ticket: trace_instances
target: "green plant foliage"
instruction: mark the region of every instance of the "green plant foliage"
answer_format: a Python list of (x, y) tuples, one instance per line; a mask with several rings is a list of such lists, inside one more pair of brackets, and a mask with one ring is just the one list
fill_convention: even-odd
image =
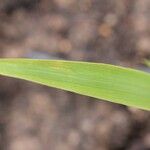
[(126, 68), (105, 64), (98, 63), (78, 62), (71, 61), (53, 60), (43, 60), (21, 59), (0, 59), (0, 74), (3, 75), (23, 79), (35, 82), (49, 86), (62, 89), (81, 94), (113, 102), (130, 106), (134, 106), (141, 109), (150, 110), (150, 74), (144, 72)]

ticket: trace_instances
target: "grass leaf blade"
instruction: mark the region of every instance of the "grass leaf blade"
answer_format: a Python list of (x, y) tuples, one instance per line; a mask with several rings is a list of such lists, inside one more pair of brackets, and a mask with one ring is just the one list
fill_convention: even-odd
[(27, 80), (53, 87), (62, 89), (89, 96), (117, 103), (135, 107), (147, 110), (150, 110), (150, 74), (140, 71), (125, 68), (121, 67), (117, 67), (112, 65), (96, 63), (79, 62), (56, 60), (43, 60), (21, 59), (0, 59), (0, 74), (3, 75)]

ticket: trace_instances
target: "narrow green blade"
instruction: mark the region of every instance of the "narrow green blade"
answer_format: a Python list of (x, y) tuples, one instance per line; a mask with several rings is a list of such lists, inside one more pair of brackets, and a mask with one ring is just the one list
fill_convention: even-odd
[(58, 88), (89, 96), (93, 97), (107, 100), (113, 102), (130, 106), (134, 106), (143, 109), (150, 110), (150, 74), (144, 72), (106, 64), (95, 63), (79, 62), (68, 61), (54, 60), (43, 60), (21, 59), (0, 59), (0, 74), (3, 75), (23, 79), (31, 81)]

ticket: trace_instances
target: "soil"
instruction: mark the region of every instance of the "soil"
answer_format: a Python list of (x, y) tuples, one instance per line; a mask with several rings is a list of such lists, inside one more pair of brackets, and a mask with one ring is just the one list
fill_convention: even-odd
[[(13, 57), (32, 58), (55, 59), (80, 60), (84, 61), (109, 63), (129, 67), (147, 70), (142, 63), (145, 58), (150, 58), (150, 30), (149, 26), (150, 22), (150, 1), (148, 0), (92, 0), (0, 0), (0, 58)], [(0, 80), (0, 150), (94, 150), (150, 150), (150, 112), (95, 99), (52, 88), (47, 87), (20, 80), (3, 77), (1, 75)]]

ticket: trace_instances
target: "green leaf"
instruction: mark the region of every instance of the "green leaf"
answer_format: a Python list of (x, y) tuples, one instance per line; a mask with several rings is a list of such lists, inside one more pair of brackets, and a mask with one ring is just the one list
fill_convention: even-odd
[(106, 100), (113, 102), (130, 106), (134, 106), (141, 109), (150, 110), (150, 74), (144, 72), (111, 65), (98, 63), (78, 62), (73, 61), (51, 60), (43, 60), (21, 59), (0, 59), (0, 74), (3, 75), (23, 79), (35, 82), (49, 86), (66, 90), (85, 95)]

